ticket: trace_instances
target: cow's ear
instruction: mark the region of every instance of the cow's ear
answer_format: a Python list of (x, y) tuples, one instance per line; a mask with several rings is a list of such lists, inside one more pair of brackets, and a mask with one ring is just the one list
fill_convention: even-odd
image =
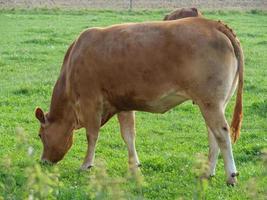
[(163, 20), (165, 21), (168, 20), (169, 15), (166, 15)]
[(41, 108), (37, 107), (35, 110), (35, 114), (36, 118), (40, 121), (41, 124), (45, 124), (45, 117), (44, 113)]

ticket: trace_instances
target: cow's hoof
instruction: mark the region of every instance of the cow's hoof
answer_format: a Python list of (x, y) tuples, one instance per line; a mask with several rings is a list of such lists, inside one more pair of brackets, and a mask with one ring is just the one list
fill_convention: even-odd
[(211, 180), (215, 177), (215, 174), (212, 174), (207, 177), (210, 181)]
[(46, 166), (51, 166), (55, 164), (56, 163), (53, 163), (45, 159), (42, 159), (40, 162), (41, 165)]
[(129, 163), (129, 169), (133, 169), (140, 168), (143, 166), (139, 163), (137, 163), (133, 164)]
[(239, 176), (239, 172), (235, 172), (237, 173), (233, 173), (232, 172), (231, 177), (235, 177)]
[(91, 169), (93, 166), (94, 165), (83, 164), (80, 168), (80, 170), (84, 171), (87, 170)]
[(129, 171), (133, 174), (139, 173), (141, 170), (140, 171), (141, 166), (140, 162), (139, 164), (130, 165), (129, 167)]
[(232, 176), (228, 178), (227, 183), (228, 186), (235, 186), (237, 183), (237, 178), (236, 178), (239, 174), (237, 171), (236, 173), (232, 173), (231, 175)]

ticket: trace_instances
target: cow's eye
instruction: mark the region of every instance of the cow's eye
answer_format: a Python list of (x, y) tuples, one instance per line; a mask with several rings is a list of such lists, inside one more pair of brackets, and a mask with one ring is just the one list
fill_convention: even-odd
[(41, 134), (39, 134), (38, 135), (41, 139)]

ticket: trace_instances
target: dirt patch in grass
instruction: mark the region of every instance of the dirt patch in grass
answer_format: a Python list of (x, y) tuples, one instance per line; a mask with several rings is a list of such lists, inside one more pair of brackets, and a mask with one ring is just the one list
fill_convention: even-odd
[[(225, 9), (244, 10), (258, 9), (263, 10), (267, 10), (267, 1), (265, 0), (210, 0), (182, 0), (178, 1), (170, 0), (132, 0), (132, 5), (133, 9), (171, 9), (179, 7), (197, 7), (203, 9), (221, 10)], [(38, 0), (40, 1), (32, 0), (0, 0), (0, 8), (15, 8), (19, 7), (26, 8), (45, 7), (50, 8), (76, 8), (99, 9), (128, 9), (130, 6), (130, 0)]]

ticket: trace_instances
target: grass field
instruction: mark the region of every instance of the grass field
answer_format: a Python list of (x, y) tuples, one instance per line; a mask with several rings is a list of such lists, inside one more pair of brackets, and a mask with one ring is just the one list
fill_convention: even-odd
[[(104, 199), (111, 199), (110, 195), (117, 199), (124, 194), (127, 199), (182, 199), (203, 198), (204, 193), (206, 199), (266, 199), (267, 191), (266, 165), (263, 164), (261, 151), (267, 147), (267, 18), (267, 12), (205, 12), (204, 15), (209, 18), (224, 20), (235, 30), (243, 46), (245, 58), (244, 118), (241, 138), (234, 147), (234, 153), (238, 170), (240, 173), (238, 185), (234, 188), (226, 186), (222, 159), (220, 156), (216, 176), (199, 193), (199, 180), (196, 176), (197, 161), (202, 161), (199, 153), (207, 155), (208, 149), (207, 132), (201, 115), (197, 107), (188, 102), (162, 115), (137, 112), (137, 149), (142, 165), (141, 171), (142, 175), (135, 179), (127, 178), (127, 150), (120, 136), (116, 117), (112, 119), (102, 128), (96, 151), (96, 164), (103, 166), (96, 167), (89, 172), (78, 172), (86, 151), (86, 139), (84, 130), (76, 131), (74, 144), (67, 156), (55, 167), (39, 167), (38, 161), (42, 151), (42, 146), (38, 136), (39, 124), (34, 116), (34, 110), (37, 105), (48, 111), (52, 89), (59, 73), (64, 54), (68, 46), (83, 29), (96, 26), (105, 26), (118, 23), (129, 22), (139, 22), (151, 20), (161, 20), (166, 12), (162, 11), (137, 11), (133, 12), (109, 11), (17, 10), (0, 10), (0, 16), (0, 192), (0, 199), (26, 199), (30, 196), (52, 199)], [(226, 110), (229, 121), (233, 112), (234, 97)], [(21, 126), (25, 131), (16, 129)]]

